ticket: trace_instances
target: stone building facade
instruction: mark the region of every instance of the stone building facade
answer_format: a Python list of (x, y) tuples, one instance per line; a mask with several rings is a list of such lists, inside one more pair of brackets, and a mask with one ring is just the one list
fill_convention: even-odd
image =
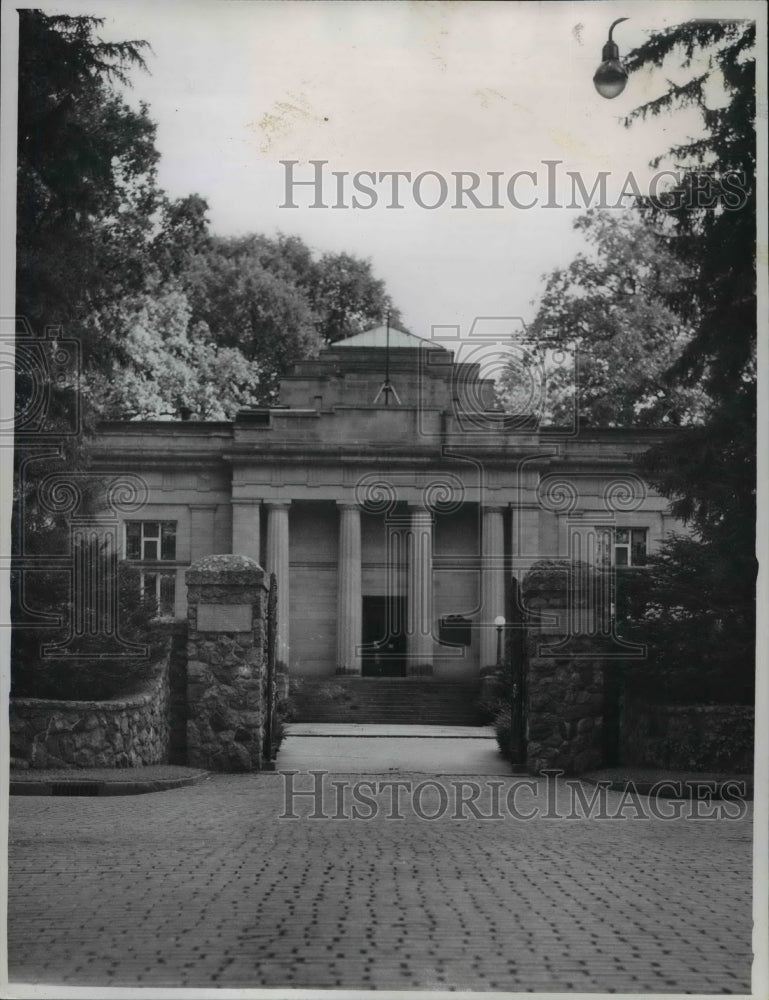
[(639, 564), (676, 524), (666, 505), (633, 471), (633, 458), (660, 437), (659, 430), (544, 428), (531, 414), (513, 415), (495, 409), (493, 384), (480, 376), (478, 365), (458, 363), (450, 350), (400, 331), (376, 329), (325, 348), (317, 359), (299, 363), (281, 385), (279, 406), (241, 411), (233, 422), (121, 422), (102, 425), (94, 451), (94, 467), (105, 472), (132, 472), (145, 483), (145, 503), (121, 518), (120, 554), (140, 568), (144, 586), (156, 594), (165, 615), (186, 617), (185, 569), (212, 553), (234, 553), (249, 557), (277, 576), (279, 589), (278, 656), (293, 677), (320, 678), (343, 674), (370, 677), (428, 677), (445, 681), (468, 681), (496, 662), (499, 638), (494, 620), (505, 613), (512, 581), (540, 559), (563, 558), (607, 564)]

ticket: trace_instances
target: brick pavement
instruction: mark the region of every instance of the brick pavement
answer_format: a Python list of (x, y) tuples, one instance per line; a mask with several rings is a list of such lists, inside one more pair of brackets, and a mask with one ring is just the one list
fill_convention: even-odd
[[(12, 982), (54, 982), (72, 985), (120, 985), (540, 991), (748, 992), (750, 964), (750, 816), (735, 821), (585, 820), (422, 820), (406, 807), (404, 820), (388, 820), (383, 809), (374, 820), (281, 820), (284, 778), (279, 774), (214, 777), (189, 788), (130, 798), (15, 798), (11, 800), (9, 960)], [(312, 804), (305, 801), (296, 811), (306, 815)], [(502, 792), (516, 779), (506, 777)]]

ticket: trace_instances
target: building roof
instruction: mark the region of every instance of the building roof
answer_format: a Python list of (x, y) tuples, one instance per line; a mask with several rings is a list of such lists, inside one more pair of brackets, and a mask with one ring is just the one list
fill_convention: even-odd
[[(387, 344), (387, 326), (379, 326), (336, 342), (332, 345), (333, 349), (345, 347), (362, 348), (385, 348)], [(398, 329), (391, 326), (389, 332), (389, 343), (391, 348), (419, 348), (431, 343), (426, 339)]]

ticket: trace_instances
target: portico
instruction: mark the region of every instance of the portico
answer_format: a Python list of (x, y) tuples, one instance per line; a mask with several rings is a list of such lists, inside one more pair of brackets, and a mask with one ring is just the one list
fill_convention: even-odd
[[(253, 544), (263, 534), (259, 560), (278, 577), (282, 606), (287, 603), (292, 613), (280, 616), (278, 640), (279, 658), (307, 676), (322, 674), (416, 676), (477, 674), (481, 665), (493, 665), (496, 653), (493, 619), (504, 611), (506, 567), (511, 564), (505, 553), (505, 521), (510, 519), (509, 508), (465, 502), (457, 511), (443, 512), (416, 499), (394, 500), (384, 511), (375, 505), (331, 498), (309, 500), (301, 498), (236, 503), (233, 507), (233, 548), (237, 535)], [(472, 638), (467, 645), (440, 640), (440, 621), (449, 617), (473, 621)]]

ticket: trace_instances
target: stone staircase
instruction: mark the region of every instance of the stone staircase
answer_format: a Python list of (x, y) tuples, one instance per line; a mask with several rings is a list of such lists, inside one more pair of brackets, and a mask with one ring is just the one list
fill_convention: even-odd
[(361, 678), (340, 676), (327, 678), (290, 678), (290, 698), (292, 705), (292, 722), (358, 722), (363, 723), (466, 726), (479, 724), (483, 721), (477, 707), (479, 682), (453, 682), (424, 679)]

